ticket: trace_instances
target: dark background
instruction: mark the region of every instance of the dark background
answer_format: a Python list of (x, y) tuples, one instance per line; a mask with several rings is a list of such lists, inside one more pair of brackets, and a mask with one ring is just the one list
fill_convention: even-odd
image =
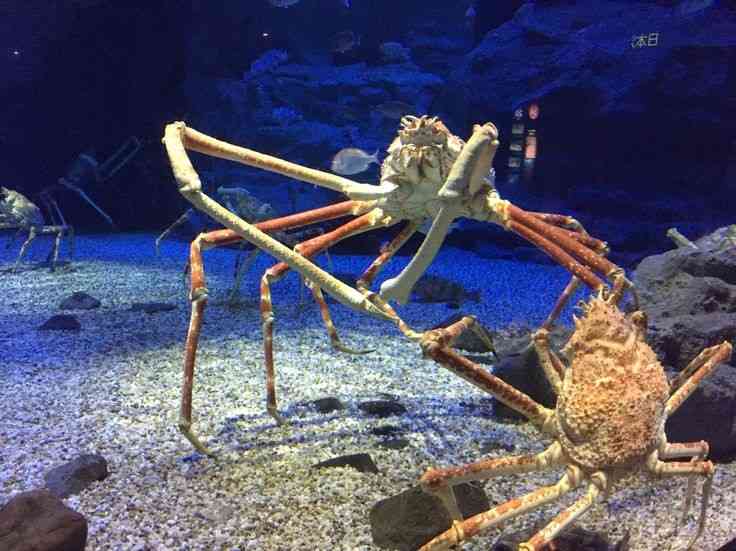
[[(446, 55), (417, 52), (415, 63), (434, 72), (446, 71), (448, 86), (432, 105), (447, 115), (459, 135), (465, 135), (473, 121), (492, 120), (508, 131), (511, 108), (493, 95), (498, 78), (475, 69), (474, 60), (488, 52), (482, 67), (504, 64), (494, 47), (515, 37), (510, 21), (526, 3), (550, 10), (572, 10), (575, 3), (561, 1), (515, 2), (475, 1), (475, 19), (464, 18), (465, 2), (446, 13), (447, 1), (354, 0), (348, 11), (339, 0), (306, 0), (286, 10), (272, 7), (266, 0), (212, 3), (193, 0), (151, 0), (144, 2), (78, 0), (65, 2), (3, 2), (0, 17), (0, 174), (1, 184), (33, 197), (41, 188), (53, 184), (80, 152), (92, 148), (101, 160), (131, 135), (137, 136), (144, 146), (134, 159), (109, 181), (87, 191), (123, 230), (162, 230), (188, 206), (177, 194), (160, 142), (163, 126), (170, 121), (202, 118), (202, 102), (195, 91), (205, 79), (239, 79), (253, 61), (270, 48), (285, 48), (293, 62), (309, 64), (317, 52), (324, 52), (333, 33), (349, 27), (361, 35), (361, 45), (346, 57), (333, 56), (326, 61), (336, 65), (361, 61), (374, 64), (380, 42), (408, 40), (417, 16), (428, 15), (424, 33), (452, 43)], [(646, 224), (647, 214), (676, 196), (679, 205), (693, 205), (688, 216), (702, 228), (732, 221), (736, 144), (734, 133), (736, 74), (733, 45), (724, 45), (682, 46), (659, 77), (661, 90), (648, 85), (633, 89), (640, 104), (628, 109), (624, 97), (620, 113), (611, 115), (599, 91), (572, 83), (546, 92), (538, 130), (543, 144), (535, 178), (509, 192), (514, 200), (548, 201), (556, 210), (616, 216), (645, 203), (635, 219)], [(71, 224), (84, 231), (106, 231), (103, 220), (77, 197), (67, 192), (58, 199)], [(517, 55), (555, 46), (550, 29), (527, 30)], [(665, 93), (668, 86), (699, 86), (720, 71), (720, 84), (685, 99)], [(732, 17), (732, 6), (715, 1), (693, 24), (700, 30), (709, 22)], [(628, 2), (678, 14), (682, 1)], [(619, 244), (642, 253), (641, 234), (648, 232), (643, 225)], [(633, 75), (622, 74), (618, 83), (613, 76), (604, 88), (628, 86)], [(499, 154), (499, 177), (504, 177), (504, 153)], [(537, 87), (545, 79), (537, 75), (528, 78)], [(457, 85), (479, 79), (464, 92)], [(555, 65), (543, 69), (554, 75)], [(670, 214), (658, 222), (668, 224)]]

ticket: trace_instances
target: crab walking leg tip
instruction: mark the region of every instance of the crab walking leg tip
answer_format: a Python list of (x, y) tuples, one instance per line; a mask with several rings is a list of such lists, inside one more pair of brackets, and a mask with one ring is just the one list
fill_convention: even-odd
[(180, 431), (190, 442), (199, 452), (210, 457), (214, 457), (216, 455), (206, 447), (191, 430), (191, 424), (182, 418), (179, 422), (178, 427)]

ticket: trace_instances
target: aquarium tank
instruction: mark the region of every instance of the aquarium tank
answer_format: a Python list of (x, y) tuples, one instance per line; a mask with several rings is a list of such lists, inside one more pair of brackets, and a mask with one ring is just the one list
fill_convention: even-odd
[(146, 0), (68, 0), (61, 2), (2, 2), (0, 15), (0, 551), (219, 551), (362, 550), (575, 551), (736, 550), (736, 182), (736, 5), (725, 0)]

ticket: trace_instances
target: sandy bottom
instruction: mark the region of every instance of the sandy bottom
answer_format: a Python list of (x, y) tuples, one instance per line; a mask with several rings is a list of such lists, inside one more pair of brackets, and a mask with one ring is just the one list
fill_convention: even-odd
[[(232, 275), (235, 251), (209, 250), (205, 260), (211, 294), (198, 359), (194, 393), (195, 430), (218, 455), (214, 460), (197, 454), (177, 430), (183, 344), (190, 312), (182, 270), (187, 252), (185, 243), (167, 243), (159, 260), (153, 256), (153, 235), (82, 236), (78, 241), (78, 261), (56, 273), (26, 267), (21, 273), (0, 273), (3, 290), (0, 297), (0, 504), (16, 493), (43, 486), (44, 472), (83, 453), (100, 453), (109, 461), (110, 477), (65, 502), (89, 518), (89, 550), (125, 549), (208, 550), (373, 549), (369, 510), (378, 501), (411, 487), (428, 467), (460, 464), (481, 458), (480, 448), (491, 441), (514, 446), (514, 454), (539, 452), (548, 445), (531, 427), (495, 422), (486, 396), (459, 378), (421, 357), (420, 351), (393, 327), (333, 305), (332, 312), (343, 341), (351, 347), (376, 350), (360, 356), (332, 351), (312, 302), (300, 303), (299, 280), (292, 274), (274, 286), (278, 404), (289, 424), (278, 427), (266, 413), (259, 316), (256, 301), (259, 274), (271, 263), (264, 255), (246, 279), (239, 308), (231, 309), (223, 303)], [(446, 248), (432, 271), (482, 291), (483, 301), (462, 306), (493, 329), (512, 323), (539, 324), (568, 279), (563, 269), (487, 259)], [(637, 480), (592, 509), (578, 524), (617, 540), (629, 531), (631, 550), (678, 548), (695, 528), (694, 514), (677, 539), (671, 533), (687, 484), (681, 479), (652, 483)], [(718, 466), (705, 536), (695, 548), (715, 551), (735, 534), (736, 464)], [(83, 328), (78, 332), (39, 332), (36, 328), (58, 311), (59, 302), (74, 291), (84, 291), (103, 301), (99, 309), (75, 312)], [(484, 484), (491, 503), (500, 503), (558, 479), (561, 472), (501, 477)], [(348, 468), (315, 470), (309, 466), (333, 456), (369, 452), (381, 474), (362, 474)], [(408, 323), (424, 329), (456, 312), (441, 304), (411, 304), (398, 309)], [(367, 416), (357, 406), (363, 400), (393, 397), (406, 407), (407, 414), (383, 419)], [(398, 450), (384, 448), (370, 429), (390, 424), (401, 427), (410, 445)], [(551, 518), (575, 496), (504, 525), (509, 533)], [(335, 271), (358, 272), (371, 261), (369, 257), (333, 257)], [(347, 409), (322, 416), (308, 402), (330, 396), (340, 399)], [(150, 315), (130, 310), (132, 302), (171, 302), (177, 309)], [(487, 551), (501, 532), (492, 530), (463, 548)], [(0, 267), (8, 267), (14, 253), (0, 242)], [(30, 261), (44, 258), (45, 245), (36, 244)], [(385, 273), (395, 275), (402, 261)]]

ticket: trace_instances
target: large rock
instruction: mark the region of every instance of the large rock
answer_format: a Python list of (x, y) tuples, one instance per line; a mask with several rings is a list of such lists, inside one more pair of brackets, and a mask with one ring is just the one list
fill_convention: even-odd
[(0, 548), (4, 551), (83, 551), (86, 545), (87, 533), (87, 521), (83, 515), (70, 509), (57, 497), (46, 490), (36, 490), (18, 494), (0, 508)]
[(709, 377), (702, 381), (693, 393), (667, 421), (666, 433), (670, 442), (690, 442), (703, 440), (707, 441), (710, 447), (709, 459), (719, 462), (728, 462), (736, 459), (736, 368), (729, 365), (720, 365)]
[[(727, 200), (734, 178), (724, 177), (724, 162), (736, 154), (731, 138), (736, 130), (736, 105), (726, 90), (733, 90), (733, 65), (736, 49), (736, 13), (721, 3), (705, 2), (702, 9), (675, 2), (632, 2), (624, 0), (600, 0), (585, 2), (526, 2), (509, 21), (488, 33), (449, 77), (445, 95), (434, 107), (453, 112), (452, 125), (466, 125), (479, 120), (491, 120), (499, 125), (502, 143), (496, 165), (503, 183), (513, 109), (537, 103), (541, 114), (534, 124), (540, 149), (537, 172), (543, 171), (544, 180), (529, 186), (501, 186), (504, 196), (524, 206), (536, 204), (535, 210), (557, 210), (556, 199), (563, 199), (562, 211), (579, 217), (591, 233), (610, 242), (617, 263), (628, 259), (617, 256), (622, 251), (640, 258), (666, 246), (665, 225), (692, 223), (702, 233), (729, 218)], [(645, 36), (646, 45), (641, 46), (637, 37)]]
[[(632, 279), (640, 293), (641, 307), (647, 314), (649, 319), (648, 341), (663, 362), (679, 370), (685, 367), (702, 349), (736, 337), (736, 246), (728, 246), (728, 228), (723, 228), (694, 242), (699, 248), (677, 248), (658, 255), (647, 257), (638, 266)], [(736, 360), (732, 358), (731, 364), (736, 366)]]
[[(539, 361), (538, 356), (531, 342), (531, 332), (519, 332), (515, 331), (503, 331), (498, 335), (509, 335), (505, 337), (497, 337), (495, 341), (500, 359), (493, 369), (493, 374), (507, 383), (530, 396), (534, 400), (546, 407), (554, 408), (556, 403), (556, 396), (545, 375)], [(551, 346), (558, 354), (571, 334), (571, 330), (560, 326), (555, 326), (550, 333)], [(494, 413), (497, 417), (514, 420), (527, 420), (524, 416), (502, 403), (496, 400), (494, 407)]]
[[(405, 551), (413, 551), (438, 534), (448, 529), (451, 525), (451, 520), (440, 499), (425, 492), (418, 485), (399, 494), (380, 501), (375, 504), (370, 513), (371, 528), (374, 544), (381, 548)], [(489, 509), (490, 504), (482, 487), (477, 484), (464, 483), (453, 487), (460, 511), (465, 519)]]

